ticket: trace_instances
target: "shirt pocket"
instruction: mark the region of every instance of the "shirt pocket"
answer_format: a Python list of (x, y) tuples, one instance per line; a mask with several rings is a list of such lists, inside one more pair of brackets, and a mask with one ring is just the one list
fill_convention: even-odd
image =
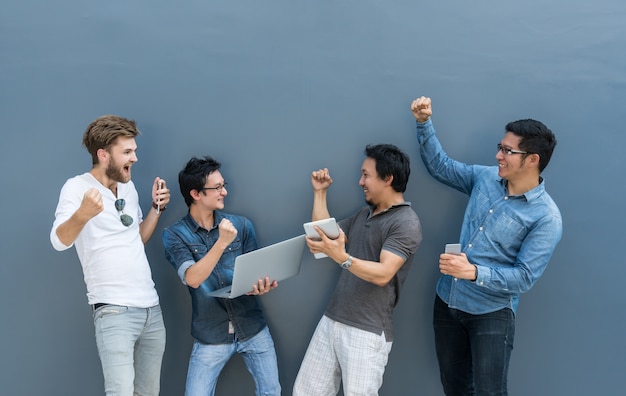
[(225, 249), (220, 260), (220, 265), (225, 269), (234, 269), (235, 259), (238, 256), (244, 253), (242, 250), (243, 245), (241, 239), (237, 238)]
[(241, 252), (242, 248), (242, 244), (241, 239), (236, 238), (227, 248), (226, 247), (225, 253), (230, 253), (232, 252), (241, 254), (244, 252)]
[(517, 252), (519, 249), (526, 233), (526, 227), (522, 224), (512, 217), (505, 213), (503, 213), (497, 218), (491, 233), (488, 237), (498, 249), (504, 252)]
[(208, 252), (209, 249), (208, 249), (206, 245), (202, 244), (190, 244), (189, 247), (194, 259), (196, 262), (203, 258)]

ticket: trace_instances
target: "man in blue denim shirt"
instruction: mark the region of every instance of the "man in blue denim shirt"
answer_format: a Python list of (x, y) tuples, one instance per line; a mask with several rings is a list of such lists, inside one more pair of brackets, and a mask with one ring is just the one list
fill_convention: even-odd
[(433, 319), (437, 355), (442, 383), (446, 395), (506, 395), (508, 369), (515, 331), (515, 316), (520, 294), (528, 291), (543, 273), (562, 234), (562, 219), (558, 208), (545, 189), (545, 183), (540, 174), (548, 164), (556, 143), (555, 135), (543, 123), (529, 119), (507, 123), (505, 135), (497, 146), (497, 166), (470, 165), (451, 160), (443, 150), (437, 138), (430, 117), (432, 113), (431, 98), (421, 97), (412, 102), (411, 109), (417, 121), (417, 136), (423, 161), (429, 172), (435, 179), (468, 195), (469, 200), (465, 213), (460, 238), (463, 254), (441, 254), (439, 264), (442, 275), (437, 285)]
[(221, 164), (210, 157), (190, 159), (179, 175), (180, 189), (190, 212), (183, 218), (164, 230), (162, 235), (166, 258), (175, 268), (183, 284), (187, 285), (192, 299), (192, 318), (191, 331), (194, 341), (188, 369), (185, 395), (190, 396), (213, 395), (219, 374), (230, 358), (236, 353), (240, 353), (256, 384), (256, 395), (280, 395), (281, 389), (273, 340), (267, 326), (260, 306), (255, 296), (266, 293), (277, 286), (277, 282), (262, 278), (247, 295), (232, 299), (210, 297), (208, 293), (231, 284), (236, 256), (256, 249), (257, 245), (254, 228), (250, 220), (244, 217), (222, 212), (227, 191), (225, 182), (219, 170)]

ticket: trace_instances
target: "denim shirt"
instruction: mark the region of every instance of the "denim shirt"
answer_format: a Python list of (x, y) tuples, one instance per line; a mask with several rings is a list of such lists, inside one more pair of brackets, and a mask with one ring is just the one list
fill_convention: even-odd
[(523, 194), (514, 196), (508, 194), (507, 182), (498, 176), (498, 166), (469, 165), (450, 159), (443, 150), (436, 136), (432, 120), (423, 123), (417, 123), (417, 138), (420, 145), (420, 153), (429, 173), (437, 180), (469, 196), (459, 241), (470, 263), (477, 265), (478, 275), (476, 281), (457, 279), (448, 275), (441, 275), (436, 288), (438, 296), (451, 307), (472, 314), (483, 314), (507, 308), (516, 313), (520, 294), (528, 291), (543, 273), (562, 234), (562, 218), (558, 208), (545, 189), (545, 184), (542, 177), (538, 186)]
[[(174, 267), (185, 285), (185, 271), (205, 256), (218, 239), (219, 235), (218, 225), (223, 218), (229, 219), (237, 230), (237, 236), (224, 252), (209, 277), (197, 288), (188, 287), (192, 301), (192, 313), (191, 334), (197, 340), (206, 344), (221, 344), (232, 343), (235, 339), (244, 341), (254, 336), (267, 325), (256, 297), (244, 295), (234, 299), (217, 298), (206, 295), (210, 292), (232, 284), (235, 259), (238, 255), (257, 249), (255, 231), (251, 222), (245, 217), (214, 211), (214, 226), (209, 230), (199, 226), (190, 214), (163, 230), (162, 237), (166, 258)], [(228, 331), (231, 324), (234, 332)]]

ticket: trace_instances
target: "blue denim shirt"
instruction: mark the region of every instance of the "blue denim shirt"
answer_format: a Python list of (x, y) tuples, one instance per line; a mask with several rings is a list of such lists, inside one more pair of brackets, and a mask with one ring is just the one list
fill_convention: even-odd
[[(212, 291), (230, 285), (232, 281), (235, 259), (239, 255), (255, 250), (257, 246), (255, 231), (251, 222), (245, 217), (214, 211), (215, 220), (214, 225), (210, 230), (200, 227), (189, 214), (172, 225), (163, 230), (162, 237), (166, 258), (174, 267), (185, 285), (185, 271), (206, 255), (219, 237), (218, 225), (223, 218), (229, 219), (238, 231), (237, 236), (224, 252), (211, 274), (198, 288), (188, 287), (192, 301), (192, 313), (191, 334), (197, 340), (206, 344), (218, 344), (233, 343), (235, 334), (238, 340), (247, 340), (267, 326), (260, 306), (255, 296), (243, 296), (233, 299), (216, 298), (206, 295)], [(229, 332), (229, 322), (233, 324), (234, 334)]]
[(458, 279), (442, 274), (436, 288), (438, 296), (452, 308), (473, 314), (482, 314), (496, 311), (503, 308), (510, 308), (515, 314), (519, 301), (519, 296), (530, 289), (543, 273), (562, 234), (562, 219), (559, 209), (546, 191), (543, 178), (537, 187), (523, 194), (514, 196), (508, 195), (507, 182), (498, 176), (498, 166), (468, 165), (448, 158), (436, 136), (432, 120), (417, 124), (417, 136), (423, 161), (431, 175), (439, 181), (469, 196), (460, 236), (462, 248), (470, 263), (478, 266), (478, 276), (476, 281)]

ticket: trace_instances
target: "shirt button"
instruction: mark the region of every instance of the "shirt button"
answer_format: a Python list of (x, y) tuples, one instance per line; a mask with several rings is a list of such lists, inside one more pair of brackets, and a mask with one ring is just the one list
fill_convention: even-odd
[(483, 231), (484, 227), (483, 228), (482, 226), (478, 228), (480, 229), (478, 230)]
[(510, 197), (506, 196), (505, 195), (504, 200), (508, 200), (509, 198)]
[(490, 208), (489, 213), (493, 213), (493, 211), (495, 210), (491, 209)]

